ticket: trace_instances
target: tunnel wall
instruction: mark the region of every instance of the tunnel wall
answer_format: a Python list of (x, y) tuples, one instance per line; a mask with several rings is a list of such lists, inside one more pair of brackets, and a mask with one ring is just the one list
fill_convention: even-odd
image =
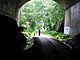
[(16, 14), (16, 13), (17, 9), (16, 11), (17, 7), (16, 4), (17, 6), (17, 0), (0, 0), (0, 15), (5, 15), (9, 16), (13, 18), (15, 18)]
[(16, 20), (17, 21), (18, 16), (18, 12), (21, 7), (24, 3), (28, 2), (30, 0), (0, 0), (0, 15), (5, 15), (10, 17)]
[(80, 2), (76, 4), (70, 8), (65, 11), (65, 22), (64, 33), (66, 34), (70, 34), (71, 36), (72, 37), (73, 37), (80, 33)]

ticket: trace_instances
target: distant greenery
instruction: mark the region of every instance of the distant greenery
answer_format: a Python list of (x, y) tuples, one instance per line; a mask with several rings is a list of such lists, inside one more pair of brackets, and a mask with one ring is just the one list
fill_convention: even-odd
[(24, 27), (28, 30), (27, 31), (31, 33), (39, 28), (39, 21), (43, 21), (44, 23), (44, 29), (48, 31), (50, 31), (55, 30), (56, 26), (56, 25), (58, 22), (62, 22), (64, 19), (64, 9), (57, 3), (52, 0), (32, 0), (28, 2), (22, 6), (21, 11), (21, 19), (19, 23), (19, 25)]
[(51, 31), (49, 32), (45, 32), (46, 35), (50, 35), (51, 37), (54, 36), (52, 37), (60, 41), (64, 42), (71, 39), (70, 36), (70, 35), (62, 33), (62, 32)]

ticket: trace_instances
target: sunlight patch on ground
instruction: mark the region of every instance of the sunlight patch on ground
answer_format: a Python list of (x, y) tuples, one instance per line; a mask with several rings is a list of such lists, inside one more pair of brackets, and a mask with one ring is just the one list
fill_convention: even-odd
[(51, 36), (46, 35), (42, 33), (41, 32), (40, 36), (38, 34), (38, 33), (34, 36), (37, 37), (43, 37), (51, 38)]

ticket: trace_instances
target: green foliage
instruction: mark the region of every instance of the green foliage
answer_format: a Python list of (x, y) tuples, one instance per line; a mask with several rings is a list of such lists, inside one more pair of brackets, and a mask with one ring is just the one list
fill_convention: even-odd
[(60, 41), (66, 41), (71, 39), (70, 36), (70, 35), (58, 32), (54, 31), (48, 31), (48, 35), (49, 34), (55, 38)]
[(32, 39), (34, 35), (36, 32), (37, 31), (33, 31), (31, 34), (30, 30), (29, 32), (28, 29), (24, 29), (27, 30), (27, 31), (24, 31), (22, 32), (27, 39), (27, 44), (28, 44), (25, 48), (24, 50), (29, 49), (31, 46), (32, 48), (33, 43), (34, 44)]
[(22, 18), (19, 22), (19, 26), (21, 27), (25, 27), (23, 26), (26, 25), (26, 20), (25, 16), (22, 16)]
[[(21, 23), (25, 23), (25, 21), (29, 22), (30, 25), (32, 26), (30, 28), (32, 28), (34, 30), (34, 29), (37, 29), (39, 25), (38, 24), (39, 21), (41, 21), (41, 20), (44, 21), (44, 26), (46, 30), (51, 31), (51, 30), (55, 30), (56, 25), (58, 22), (60, 22), (64, 20), (64, 9), (59, 4), (52, 0), (31, 0), (31, 1), (29, 1), (28, 3), (24, 4), (24, 6), (21, 9), (22, 10), (22, 17), (21, 17), (21, 20), (23, 20)], [(24, 20), (26, 20), (24, 21)], [(23, 21), (24, 21), (24, 22)], [(20, 25), (21, 25), (21, 24)]]

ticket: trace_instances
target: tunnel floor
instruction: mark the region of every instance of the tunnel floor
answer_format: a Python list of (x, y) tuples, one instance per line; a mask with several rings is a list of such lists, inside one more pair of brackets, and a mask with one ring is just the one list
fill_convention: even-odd
[(28, 57), (28, 59), (43, 60), (71, 60), (72, 58), (72, 52), (71, 48), (59, 41), (53, 38), (47, 37), (49, 38), (45, 37), (35, 37), (33, 38), (34, 44), (30, 49), (26, 50), (25, 57)]

